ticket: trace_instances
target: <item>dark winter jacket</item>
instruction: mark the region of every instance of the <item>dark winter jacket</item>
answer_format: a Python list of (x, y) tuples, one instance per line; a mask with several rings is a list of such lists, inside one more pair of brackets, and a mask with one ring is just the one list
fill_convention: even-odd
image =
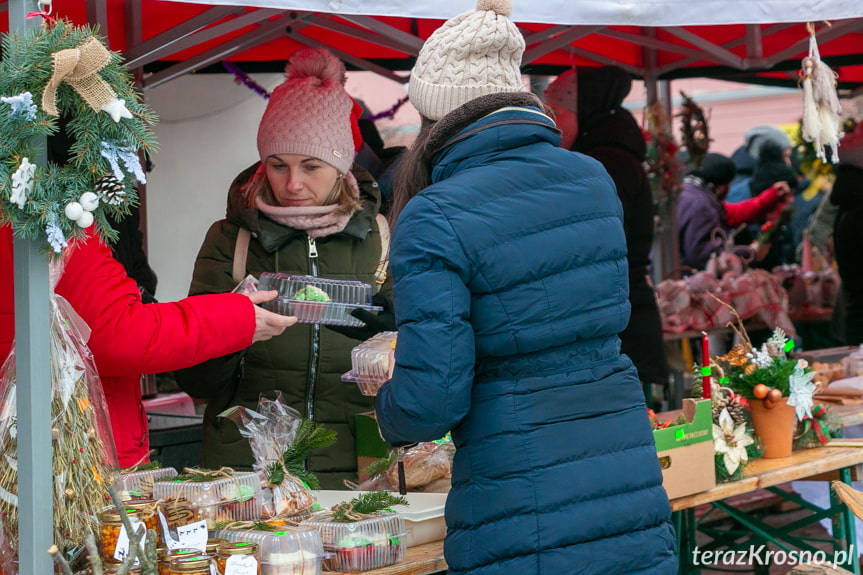
[(442, 118), (435, 127), (446, 142), (433, 159), (432, 184), (410, 201), (395, 224), (391, 260), (398, 334), (395, 374), (375, 399), (381, 434), (391, 443), (434, 440), (450, 430), (457, 448), (446, 515), (445, 555), (451, 574), (498, 574), (669, 575), (677, 571), (673, 530), (641, 387), (630, 359), (620, 354), (618, 334), (628, 322), (626, 247), (621, 210), (611, 179), (597, 161), (559, 148), (559, 134), (551, 120), (532, 107), (508, 107), (489, 114), (483, 109), (457, 123), (482, 97)]
[[(241, 437), (235, 423), (216, 417), (227, 408), (238, 404), (255, 410), (262, 394), (272, 399), (279, 390), (284, 400), (304, 416), (338, 432), (336, 445), (312, 453), (308, 467), (316, 473), (324, 488), (344, 488), (343, 479), (356, 480), (357, 469), (354, 415), (372, 410), (372, 400), (360, 394), (356, 385), (340, 381), (340, 376), (351, 369), (350, 351), (358, 342), (317, 324), (297, 324), (271, 340), (256, 343), (241, 354), (215, 359), (177, 373), (178, 385), (193, 397), (210, 399), (205, 412), (201, 464), (209, 468), (229, 467), (247, 469), (254, 463), (248, 440)], [(278, 224), (244, 205), (239, 188), (255, 172), (256, 164), (239, 176), (229, 192), (227, 219), (214, 223), (209, 230), (196, 260), (190, 294), (230, 292), (235, 286), (232, 271), (235, 244), (240, 225), (253, 233), (248, 251), (247, 272), (258, 278), (262, 272), (280, 272), (374, 283), (374, 273), (380, 260), (381, 240), (375, 220), (380, 201), (376, 185), (364, 170), (354, 168), (361, 189), (363, 209), (355, 214), (343, 231), (315, 240), (316, 258), (311, 255), (309, 238), (304, 232)], [(390, 283), (383, 286), (388, 295)]]
[(724, 234), (727, 230), (724, 219), (723, 206), (714, 193), (705, 189), (698, 183), (687, 178), (683, 184), (682, 191), (678, 199), (676, 210), (679, 237), (680, 265), (703, 270), (711, 255), (722, 250), (724, 244), (717, 240), (717, 230)]
[(641, 129), (631, 114), (623, 108), (617, 107), (594, 114), (586, 129), (581, 129), (572, 149), (590, 156), (600, 161), (613, 179), (623, 207), (624, 230), (626, 235), (629, 272), (631, 313), (630, 322), (621, 334), (622, 351), (632, 359), (643, 382), (666, 384), (668, 380), (669, 370), (664, 350), (662, 325), (653, 289), (648, 280), (648, 269), (653, 241), (654, 212), (651, 190), (643, 163), (646, 156), (646, 143)]
[(834, 230), (834, 244), (839, 273), (845, 290), (848, 295), (848, 308), (846, 338), (849, 345), (863, 344), (863, 259), (860, 255), (860, 250), (863, 245), (863, 182), (863, 169), (849, 164), (840, 163), (837, 168), (836, 177), (829, 200), (839, 208)]

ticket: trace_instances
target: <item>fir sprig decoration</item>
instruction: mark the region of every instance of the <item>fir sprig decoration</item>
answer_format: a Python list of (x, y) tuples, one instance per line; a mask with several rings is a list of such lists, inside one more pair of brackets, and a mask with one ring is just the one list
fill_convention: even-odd
[(397, 461), (397, 450), (391, 450), (385, 458), (381, 458), (364, 468), (365, 473), (370, 477), (375, 477), (384, 473)]
[(311, 451), (315, 449), (327, 447), (335, 443), (337, 436), (336, 432), (321, 425), (308, 420), (303, 420), (296, 433), (294, 440), (284, 452), (281, 466), (277, 461), (266, 468), (268, 482), (272, 485), (280, 485), (284, 479), (284, 472), (292, 474), (304, 482), (312, 489), (318, 489), (320, 485), (316, 476), (306, 469), (306, 460)]
[[(96, 110), (65, 80), (57, 84), (55, 101), (58, 117), (43, 109), (43, 96), (55, 71), (53, 54), (63, 51), (74, 51), (94, 41), (105, 45), (92, 28), (76, 26), (61, 19), (49, 27), (3, 36), (0, 66), (0, 223), (9, 222), (16, 236), (43, 243), (44, 250), (58, 252), (75, 238), (83, 238), (91, 221), (99, 235), (114, 241), (117, 235), (110, 222), (118, 222), (137, 202), (136, 185), (144, 177), (137, 154), (148, 156), (156, 152), (157, 144), (151, 128), (157, 117), (142, 101), (119, 54), (106, 51), (108, 62), (94, 74), (104, 81), (116, 97), (113, 101), (120, 108)], [(43, 159), (36, 142), (59, 131), (65, 119), (65, 132), (74, 142), (69, 151), (69, 162), (61, 166)], [(117, 194), (109, 201), (94, 192), (97, 182), (106, 175), (118, 175), (125, 194)], [(77, 204), (71, 211), (66, 211), (69, 204)]]
[(358, 521), (364, 516), (370, 515), (384, 511), (395, 505), (409, 505), (407, 498), (385, 491), (377, 491), (375, 492), (363, 493), (348, 502), (338, 504), (332, 508), (333, 521), (348, 522)]

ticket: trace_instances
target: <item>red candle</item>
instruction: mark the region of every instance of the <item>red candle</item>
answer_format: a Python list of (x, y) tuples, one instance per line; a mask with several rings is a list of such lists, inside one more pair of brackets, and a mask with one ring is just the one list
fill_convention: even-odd
[(711, 399), (711, 385), (709, 349), (709, 340), (706, 332), (702, 332), (702, 342), (701, 346), (702, 356), (702, 397), (705, 399)]

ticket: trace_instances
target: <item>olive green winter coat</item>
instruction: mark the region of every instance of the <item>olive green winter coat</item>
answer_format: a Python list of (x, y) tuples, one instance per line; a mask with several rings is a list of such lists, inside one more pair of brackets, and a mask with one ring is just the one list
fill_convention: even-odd
[[(235, 423), (215, 416), (230, 406), (239, 405), (255, 409), (261, 394), (271, 398), (279, 390), (286, 403), (307, 417), (338, 433), (336, 445), (313, 452), (308, 463), (320, 480), (323, 488), (343, 487), (343, 479), (356, 480), (355, 414), (373, 410), (373, 398), (362, 396), (355, 384), (340, 381), (340, 376), (351, 369), (350, 351), (359, 342), (319, 325), (297, 324), (271, 340), (256, 343), (242, 352), (213, 360), (177, 372), (177, 382), (192, 397), (208, 399), (203, 426), (202, 466), (217, 469), (222, 466), (248, 470), (254, 462), (247, 438), (242, 438)], [(310, 241), (305, 232), (278, 224), (243, 204), (238, 188), (254, 173), (255, 165), (238, 176), (229, 193), (227, 219), (212, 224), (197, 257), (189, 295), (227, 292), (235, 287), (232, 270), (236, 239), (240, 225), (252, 231), (247, 259), (246, 272), (258, 278), (262, 272), (277, 272), (361, 281), (374, 285), (374, 274), (381, 258), (381, 239), (375, 219), (381, 201), (377, 186), (366, 171), (356, 167), (352, 170), (360, 186), (363, 208), (354, 215), (342, 232), (314, 240), (317, 257), (310, 257)], [(388, 300), (391, 283), (388, 279), (382, 289)]]

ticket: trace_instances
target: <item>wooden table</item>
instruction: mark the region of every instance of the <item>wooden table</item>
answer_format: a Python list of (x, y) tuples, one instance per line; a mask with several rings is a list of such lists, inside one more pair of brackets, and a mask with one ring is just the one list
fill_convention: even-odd
[[(739, 527), (735, 537), (729, 537), (723, 541), (719, 537), (702, 549), (745, 549), (768, 542), (773, 543), (786, 552), (791, 549), (814, 551), (818, 549), (792, 535), (793, 531), (826, 517), (839, 517), (839, 521), (834, 523), (834, 538), (840, 543), (834, 549), (836, 553), (857, 548), (853, 514), (837, 500), (827, 509), (817, 507), (777, 487), (790, 481), (810, 479), (827, 472), (839, 471), (840, 481), (851, 483), (852, 471), (863, 463), (863, 447), (826, 447), (794, 451), (790, 457), (777, 459), (756, 459), (748, 465), (741, 480), (718, 485), (707, 491), (671, 500), (679, 546), (680, 574), (700, 574), (700, 567), (693, 564), (693, 553), (696, 548), (695, 536), (698, 525), (695, 519), (694, 507), (709, 503), (713, 508), (722, 510), (746, 528), (753, 535), (741, 541)], [(811, 512), (811, 519), (797, 520), (787, 528), (768, 525), (756, 517), (730, 505), (726, 500), (734, 496), (750, 493), (759, 489), (765, 489), (797, 503)], [(859, 575), (860, 571), (856, 556), (847, 559), (846, 568)], [(755, 573), (768, 573), (768, 569), (760, 571), (756, 568)]]
[[(443, 557), (443, 541), (438, 541), (408, 548), (405, 561), (392, 565), (369, 571), (365, 571), (363, 575), (429, 575), (447, 570), (447, 565)], [(332, 575), (341, 575), (334, 571)]]

